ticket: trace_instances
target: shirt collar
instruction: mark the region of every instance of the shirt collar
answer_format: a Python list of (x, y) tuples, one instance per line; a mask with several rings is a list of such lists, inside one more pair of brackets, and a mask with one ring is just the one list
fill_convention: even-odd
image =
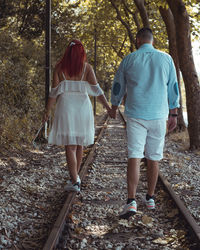
[(149, 43), (145, 43), (138, 48), (140, 49), (154, 49), (153, 45)]

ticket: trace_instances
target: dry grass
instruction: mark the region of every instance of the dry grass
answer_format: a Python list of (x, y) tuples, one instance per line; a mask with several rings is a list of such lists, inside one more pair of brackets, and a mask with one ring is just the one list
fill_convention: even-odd
[[(185, 131), (180, 132), (172, 133), (168, 135), (169, 140), (174, 142), (177, 143), (181, 151), (188, 151), (190, 146), (189, 140), (189, 136), (187, 128)], [(193, 150), (193, 153), (196, 155), (200, 155), (200, 151), (198, 148), (197, 150)]]
[(169, 139), (175, 142), (181, 143), (184, 144), (189, 144), (189, 135), (187, 129), (185, 131), (173, 133), (169, 134)]

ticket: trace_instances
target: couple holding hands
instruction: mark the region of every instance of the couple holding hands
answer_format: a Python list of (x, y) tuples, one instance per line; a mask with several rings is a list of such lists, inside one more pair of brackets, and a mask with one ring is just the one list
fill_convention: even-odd
[(166, 129), (166, 125), (169, 132), (175, 128), (177, 123), (177, 109), (179, 106), (179, 93), (175, 67), (171, 56), (154, 48), (153, 45), (153, 35), (151, 29), (147, 28), (143, 28), (136, 33), (136, 40), (137, 50), (124, 58), (121, 63), (115, 75), (112, 87), (111, 96), (112, 109), (109, 105), (100, 86), (97, 82), (95, 74), (91, 65), (86, 62), (86, 54), (82, 43), (78, 40), (72, 40), (67, 47), (63, 57), (56, 65), (54, 70), (52, 87), (44, 114), (43, 121), (47, 121), (52, 107), (56, 102), (56, 106), (53, 124), (48, 139), (49, 144), (61, 145), (65, 145), (66, 157), (67, 163), (71, 179), (65, 187), (66, 191), (73, 191), (80, 192), (81, 181), (78, 174), (80, 169), (83, 153), (83, 147), (94, 143), (94, 119), (92, 105), (89, 96), (97, 96), (97, 100), (106, 108), (108, 113), (111, 118), (116, 118), (117, 109), (126, 94), (125, 113), (127, 120), (127, 137), (128, 155), (127, 178), (128, 194), (127, 201), (122, 212), (120, 213), (120, 217), (126, 219), (135, 214), (137, 210), (136, 195), (136, 191), (139, 179), (140, 165), (140, 161), (144, 156), (147, 160), (147, 174), (148, 188), (145, 200), (148, 209), (155, 209), (155, 200), (154, 193), (158, 177), (159, 163), (163, 156), (163, 151)]

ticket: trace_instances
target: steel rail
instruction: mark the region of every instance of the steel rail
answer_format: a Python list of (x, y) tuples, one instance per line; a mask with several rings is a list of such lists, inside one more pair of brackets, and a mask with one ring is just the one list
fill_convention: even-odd
[(159, 170), (159, 177), (164, 186), (176, 204), (179, 210), (189, 225), (191, 229), (192, 230), (194, 235), (200, 243), (200, 227), (195, 220), (187, 208), (184, 204), (183, 202), (178, 196), (173, 189), (171, 185), (164, 177)]
[[(70, 209), (71, 205), (72, 205), (76, 195), (77, 194), (72, 192), (70, 193), (69, 193), (57, 219), (53, 227), (43, 248), (43, 250), (51, 250), (55, 249), (64, 228), (66, 219)], [(104, 123), (101, 128), (96, 140), (89, 153), (86, 159), (81, 168), (79, 175), (81, 180), (83, 180), (87, 171), (89, 165), (92, 161), (96, 147), (103, 134), (104, 131), (107, 126), (107, 123), (109, 119), (108, 115), (107, 115)]]
[[(171, 185), (161, 173), (159, 170), (159, 174), (158, 176), (161, 182), (164, 186), (167, 191), (173, 200), (176, 204), (179, 210), (187, 222), (194, 235), (196, 239), (200, 242), (200, 227), (197, 223), (193, 217), (190, 212), (184, 204), (183, 202), (178, 196), (173, 189)], [(119, 113), (124, 123), (126, 124), (126, 121), (122, 112), (119, 108)]]

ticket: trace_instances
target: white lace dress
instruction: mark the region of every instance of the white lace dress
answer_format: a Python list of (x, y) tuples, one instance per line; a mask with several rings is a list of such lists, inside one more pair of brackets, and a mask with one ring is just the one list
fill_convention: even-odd
[[(48, 143), (58, 145), (79, 145), (86, 146), (94, 143), (94, 136), (95, 132), (94, 127), (94, 121), (93, 110), (89, 95), (96, 96), (102, 95), (103, 92), (99, 85), (92, 85), (87, 82), (82, 80), (83, 76), (80, 81), (65, 80), (65, 76), (63, 81), (61, 81), (57, 87), (52, 89), (49, 95), (50, 97), (57, 98), (53, 124), (48, 138)], [(85, 68), (83, 74), (84, 76)]]

